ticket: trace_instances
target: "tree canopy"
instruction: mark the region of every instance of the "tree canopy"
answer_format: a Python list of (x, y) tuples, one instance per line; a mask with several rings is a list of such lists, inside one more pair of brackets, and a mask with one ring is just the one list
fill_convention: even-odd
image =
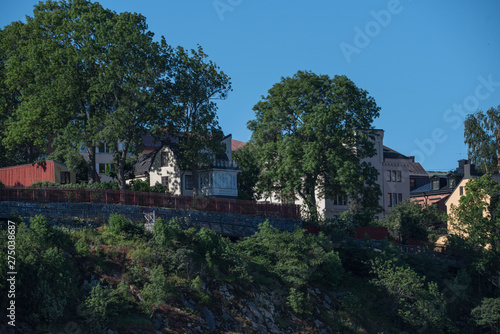
[(500, 152), (500, 105), (495, 108), (491, 108), (485, 112), (480, 110), (473, 114), (468, 115), (464, 123), (465, 127), (464, 133), (465, 137), (465, 143), (468, 147), (468, 154), (471, 161), (482, 171), (490, 174), (499, 172), (498, 167), (498, 152)]
[(219, 99), (225, 99), (231, 88), (230, 78), (212, 61), (210, 61), (200, 45), (196, 50), (187, 51), (182, 47), (178, 47), (173, 58), (173, 106), (172, 110), (175, 121), (175, 129), (179, 134), (179, 147), (184, 156), (182, 169), (191, 170), (193, 183), (193, 194), (198, 195), (198, 183), (197, 172), (200, 164), (210, 162), (213, 155), (222, 152), (221, 142), (223, 138), (216, 114), (217, 106), (214, 100)]
[(71, 169), (81, 168), (80, 150), (83, 148), (87, 156), (87, 175), (89, 183), (98, 182), (96, 167), (96, 146), (105, 143), (113, 157), (114, 169), (121, 189), (125, 189), (125, 167), (128, 159), (141, 153), (143, 135), (149, 132), (158, 137), (166, 129), (182, 134), (180, 144), (190, 169), (198, 165), (201, 159), (200, 146), (215, 150), (222, 137), (217, 121), (214, 99), (226, 97), (230, 87), (229, 79), (208, 57), (199, 46), (197, 50), (186, 51), (181, 46), (175, 50), (169, 46), (163, 37), (158, 41), (153, 40), (154, 34), (148, 30), (145, 17), (135, 13), (118, 13), (86, 0), (40, 2), (35, 8), (33, 17), (27, 17), (27, 23), (15, 22), (5, 28), (0, 34), (0, 123), (5, 126), (0, 153), (26, 151), (19, 155), (31, 163), (42, 154), (51, 153), (50, 157), (65, 161)]
[(361, 159), (375, 155), (374, 145), (375, 135), (372, 124), (374, 118), (379, 116), (379, 108), (365, 90), (359, 88), (345, 76), (336, 76), (331, 78), (327, 75), (318, 75), (311, 72), (300, 71), (291, 77), (285, 77), (268, 91), (268, 95), (255, 105), (256, 119), (249, 122), (247, 127), (253, 132), (250, 144), (257, 148), (255, 157), (262, 171), (260, 177), (258, 188), (269, 195), (273, 194), (282, 198), (301, 198), (307, 206), (312, 219), (317, 217), (317, 198), (332, 198), (336, 195), (350, 195), (351, 201), (366, 209), (378, 210), (379, 187), (375, 182), (378, 174), (375, 168)]

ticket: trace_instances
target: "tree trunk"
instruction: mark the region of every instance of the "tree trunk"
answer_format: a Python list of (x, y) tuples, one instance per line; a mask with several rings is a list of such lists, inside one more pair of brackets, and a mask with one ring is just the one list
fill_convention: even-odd
[(91, 184), (96, 183), (100, 181), (97, 176), (96, 165), (96, 149), (94, 145), (93, 146), (91, 142), (87, 142), (88, 162), (88, 184)]

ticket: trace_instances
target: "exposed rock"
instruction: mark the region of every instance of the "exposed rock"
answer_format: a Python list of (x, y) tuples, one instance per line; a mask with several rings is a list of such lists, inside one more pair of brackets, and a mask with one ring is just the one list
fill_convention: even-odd
[(208, 327), (210, 330), (214, 330), (216, 329), (215, 318), (213, 314), (208, 308), (204, 307), (203, 307), (202, 311), (206, 322)]

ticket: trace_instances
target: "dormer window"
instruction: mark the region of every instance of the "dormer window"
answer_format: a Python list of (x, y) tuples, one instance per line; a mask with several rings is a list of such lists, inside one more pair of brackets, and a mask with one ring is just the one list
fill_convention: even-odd
[(436, 179), (432, 181), (432, 190), (439, 190), (440, 186), (440, 180), (438, 179)]
[(456, 183), (455, 179), (451, 178), (450, 178), (448, 182), (448, 185), (450, 189), (452, 189), (456, 187)]

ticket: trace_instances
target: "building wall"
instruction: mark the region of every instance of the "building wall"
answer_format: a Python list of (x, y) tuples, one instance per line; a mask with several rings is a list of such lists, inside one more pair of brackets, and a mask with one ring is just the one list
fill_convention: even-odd
[(69, 172), (70, 174), (70, 183), (76, 183), (76, 173), (72, 171), (68, 171), (70, 170), (64, 165), (56, 162), (54, 164), (54, 174), (55, 183), (61, 183), (61, 172)]
[(21, 166), (14, 166), (0, 169), (0, 180), (4, 185), (9, 186), (29, 186), (34, 183), (38, 181), (42, 181), (55, 182), (54, 161), (47, 161), (42, 163), (19, 165)]
[(466, 179), (464, 178), (459, 183), (456, 188), (448, 198), (448, 199), (445, 204), (448, 214), (448, 233), (453, 234), (457, 233), (457, 232), (453, 227), (453, 226), (456, 222), (456, 221), (453, 217), (452, 213), (453, 207), (458, 207), (460, 198), (465, 194), (465, 186), (470, 179)]
[[(181, 171), (178, 165), (174, 154), (172, 150), (168, 147), (164, 146), (156, 155), (151, 167), (150, 174), (150, 185), (153, 186), (158, 182), (162, 185), (162, 177), (168, 177), (168, 185), (167, 187), (169, 192), (176, 195), (190, 195), (181, 188), (185, 188), (183, 180), (185, 173), (181, 173)], [(162, 167), (161, 160), (162, 152), (165, 152), (167, 155), (167, 165)]]

